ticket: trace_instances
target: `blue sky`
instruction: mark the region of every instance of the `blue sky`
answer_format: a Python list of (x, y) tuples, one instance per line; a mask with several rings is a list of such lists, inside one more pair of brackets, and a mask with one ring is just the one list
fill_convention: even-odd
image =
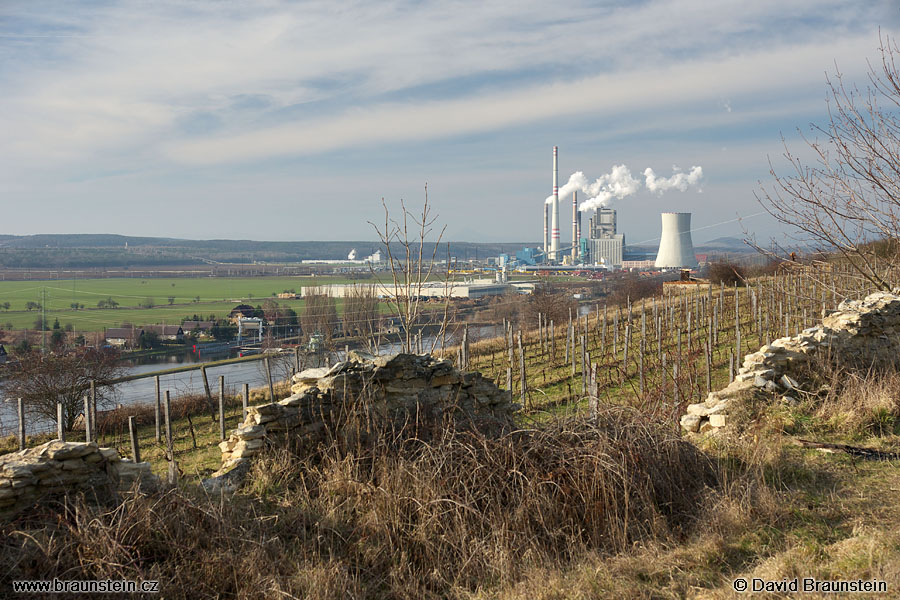
[[(421, 204), (424, 186), (450, 240), (540, 241), (542, 201), (551, 191), (551, 148), (560, 146), (560, 182), (579, 169), (592, 180), (625, 163), (636, 177), (648, 166), (661, 176), (702, 165), (702, 186), (658, 195), (644, 188), (614, 203), (627, 243), (658, 237), (660, 211), (692, 211), (696, 241), (741, 234), (742, 223), (720, 223), (742, 217), (744, 227), (766, 237), (780, 233), (753, 198), (759, 181), (769, 181), (769, 157), (779, 165), (782, 134), (795, 149), (801, 146), (796, 129), (826, 120), (826, 75), (839, 69), (845, 80), (864, 84), (868, 59), (877, 58), (878, 31), (891, 36), (900, 24), (900, 10), (894, 1), (795, 1), (493, 2), (212, 2), (50, 2), (5, 0), (0, 6), (0, 194), (4, 216), (0, 233), (113, 233), (167, 237), (287, 240), (375, 239), (370, 222), (381, 219), (381, 202)], [(562, 241), (570, 236), (570, 205), (562, 203)]]

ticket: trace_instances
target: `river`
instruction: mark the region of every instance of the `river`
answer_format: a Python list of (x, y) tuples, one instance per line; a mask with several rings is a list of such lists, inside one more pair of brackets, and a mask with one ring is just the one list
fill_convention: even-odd
[[(145, 377), (120, 383), (115, 386), (111, 400), (117, 405), (151, 404), (155, 402), (156, 389), (155, 378), (148, 374), (198, 362), (198, 369), (160, 375), (161, 395), (168, 389), (173, 397), (204, 392), (204, 386), (199, 364), (224, 359), (228, 354), (217, 354), (200, 358), (189, 352), (179, 354), (144, 357), (126, 363), (123, 375), (149, 375)], [(263, 360), (251, 360), (214, 366), (207, 369), (207, 375), (213, 396), (218, 394), (219, 377), (223, 375), (227, 395), (239, 394), (244, 383), (252, 388), (268, 385)], [(293, 351), (271, 356), (273, 380), (278, 381), (288, 378), (296, 364)], [(0, 435), (9, 435), (16, 432), (17, 418), (14, 402), (7, 401), (0, 403)], [(345, 353), (344, 349), (331, 353), (326, 357), (301, 354), (301, 369), (320, 365), (326, 360), (332, 363), (343, 360)], [(31, 417), (26, 419), (26, 430), (28, 434), (54, 430), (55, 423)], [(480, 326), (469, 329), (473, 339), (482, 339), (498, 335), (501, 328), (497, 326)], [(379, 346), (379, 354), (391, 354), (399, 351), (399, 343), (389, 343)], [(423, 347), (429, 348), (435, 337), (423, 338)]]

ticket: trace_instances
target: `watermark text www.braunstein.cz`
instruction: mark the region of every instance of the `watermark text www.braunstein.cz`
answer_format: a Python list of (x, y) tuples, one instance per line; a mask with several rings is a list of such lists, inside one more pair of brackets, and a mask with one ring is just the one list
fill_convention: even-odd
[(63, 580), (56, 578), (51, 580), (24, 580), (12, 582), (13, 593), (56, 593), (60, 594), (71, 593), (159, 593), (159, 581), (136, 581), (120, 579), (90, 580)]
[(886, 582), (876, 579), (862, 580), (864, 579), (832, 580), (818, 579), (810, 577), (775, 580), (769, 580), (761, 578), (747, 578), (739, 577), (732, 582), (733, 589), (738, 592), (827, 593), (887, 593), (888, 589)]

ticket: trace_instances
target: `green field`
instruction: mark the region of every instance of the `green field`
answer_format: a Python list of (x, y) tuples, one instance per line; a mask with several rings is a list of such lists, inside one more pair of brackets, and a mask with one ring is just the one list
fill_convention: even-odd
[[(11, 324), (13, 329), (33, 329), (42, 312), (38, 309), (25, 310), (28, 302), (44, 305), (48, 324), (52, 325), (57, 318), (63, 327), (70, 323), (77, 331), (99, 331), (125, 323), (138, 325), (155, 324), (180, 324), (184, 317), (196, 314), (204, 319), (211, 315), (221, 318), (226, 316), (238, 302), (246, 302), (255, 306), (285, 290), (300, 292), (301, 288), (331, 283), (348, 283), (349, 279), (336, 277), (293, 277), (230, 278), (96, 279), (30, 281), (0, 281), (0, 307), (6, 302), (11, 303), (8, 310), (0, 310), (0, 326)], [(289, 306), (298, 312), (304, 301), (275, 299), (279, 304)], [(115, 308), (97, 308), (97, 302), (111, 298), (120, 305)], [(140, 308), (148, 299), (152, 300), (153, 308)], [(83, 309), (74, 310), (71, 304), (85, 305)]]

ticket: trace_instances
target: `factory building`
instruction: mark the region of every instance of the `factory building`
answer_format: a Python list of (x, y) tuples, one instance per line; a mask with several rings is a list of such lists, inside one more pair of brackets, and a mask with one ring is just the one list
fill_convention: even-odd
[(616, 210), (607, 208), (600, 208), (590, 220), (589, 225), (589, 234), (588, 247), (590, 255), (590, 261), (594, 264), (602, 264), (609, 267), (621, 267), (623, 261), (624, 247), (624, 234), (617, 233), (616, 226)]
[[(414, 288), (418, 296), (424, 298), (444, 298), (442, 297), (476, 299), (490, 296), (496, 296), (515, 291), (529, 292), (528, 283), (524, 286), (505, 283), (497, 283), (492, 280), (482, 280), (468, 283), (458, 282), (428, 282)], [(305, 297), (320, 294), (335, 298), (345, 298), (360, 294), (371, 295), (382, 297), (394, 296), (395, 292), (400, 295), (406, 294), (402, 288), (394, 288), (392, 283), (381, 283), (377, 284), (330, 284), (318, 286), (305, 287), (301, 289), (301, 296)]]

